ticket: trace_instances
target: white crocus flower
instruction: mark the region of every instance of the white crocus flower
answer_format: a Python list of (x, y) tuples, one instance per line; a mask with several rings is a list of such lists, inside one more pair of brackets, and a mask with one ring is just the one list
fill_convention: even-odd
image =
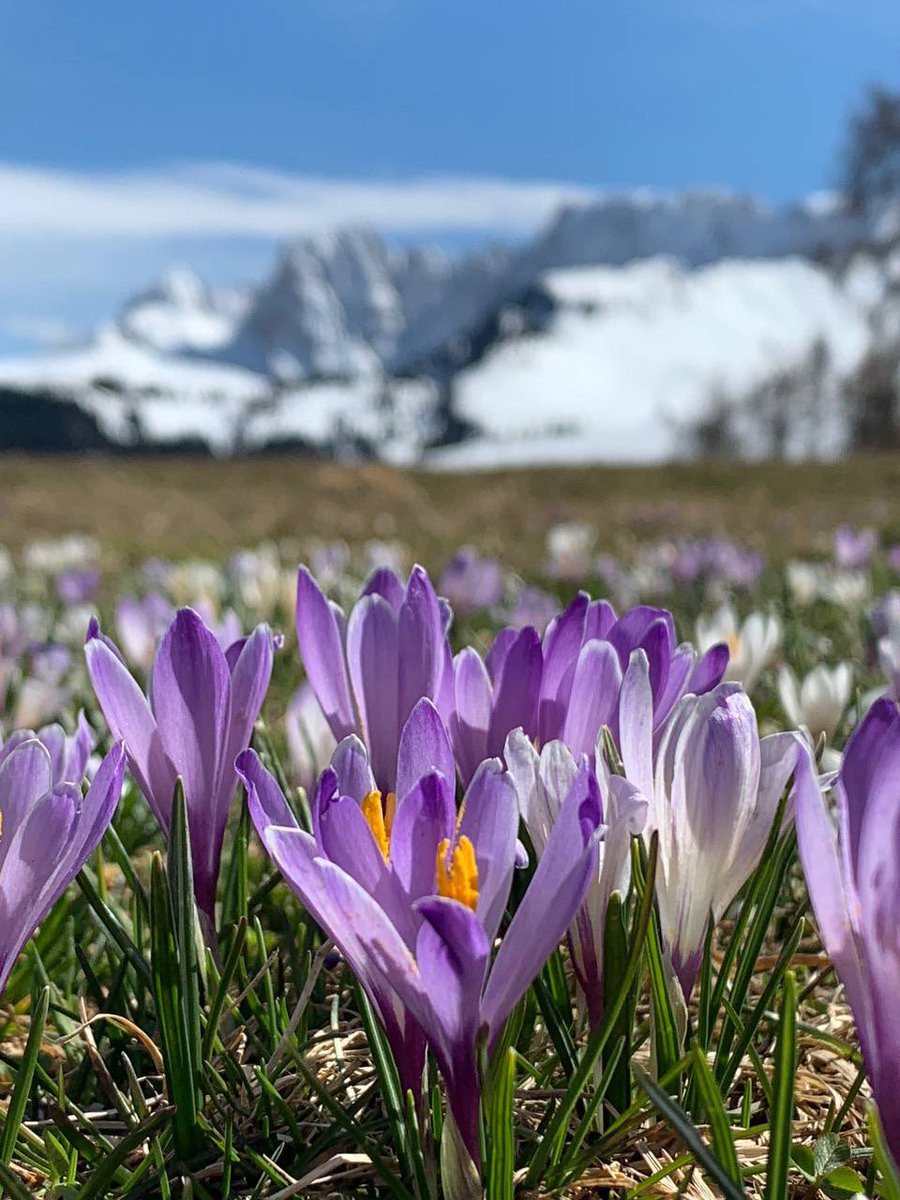
[(789, 590), (795, 604), (802, 607), (809, 607), (818, 597), (822, 588), (822, 573), (817, 564), (796, 560), (787, 563), (786, 572), (786, 578)]
[(799, 733), (776, 733), (760, 739), (755, 712), (744, 690), (737, 683), (721, 683), (706, 695), (683, 695), (667, 720), (658, 747), (654, 749), (651, 689), (646, 655), (638, 649), (632, 655), (622, 684), (619, 733), (626, 778), (650, 804), (643, 836), (659, 833), (659, 858), (656, 880), (661, 932), (685, 1000), (691, 995), (700, 967), (709, 921), (717, 924), (759, 862), (769, 836), (782, 793), (801, 756), (811, 761), (805, 740)]
[[(599, 847), (597, 870), (570, 930), (570, 943), (578, 987), (592, 1026), (598, 1025), (603, 1009), (603, 944), (608, 904), (613, 891), (626, 892), (630, 876), (630, 839), (642, 831), (647, 812), (647, 802), (626, 779), (601, 772), (605, 777), (597, 782), (602, 808), (605, 833)], [(520, 727), (508, 735), (504, 752), (509, 772), (516, 789), (520, 812), (537, 858), (541, 858), (566, 797), (582, 771), (596, 772), (584, 755), (579, 761), (561, 741), (549, 741), (538, 751)], [(602, 756), (602, 734), (594, 761), (599, 762)]]
[(753, 612), (741, 625), (732, 606), (726, 603), (710, 618), (698, 617), (696, 629), (698, 648), (702, 653), (717, 643), (725, 642), (729, 649), (730, 658), (725, 674), (726, 680), (742, 683), (748, 692), (752, 691), (762, 672), (769, 663), (780, 645), (782, 634), (781, 622), (776, 615)]
[(823, 734), (830, 743), (850, 700), (852, 684), (852, 669), (849, 663), (843, 662), (832, 668), (819, 664), (800, 682), (790, 667), (782, 666), (778, 678), (778, 691), (782, 706), (790, 722), (796, 726), (803, 726), (808, 729), (815, 742)]
[(547, 547), (548, 555), (547, 572), (552, 578), (578, 581), (591, 573), (591, 554), (595, 539), (595, 530), (585, 522), (573, 521), (559, 524), (551, 528), (547, 535)]

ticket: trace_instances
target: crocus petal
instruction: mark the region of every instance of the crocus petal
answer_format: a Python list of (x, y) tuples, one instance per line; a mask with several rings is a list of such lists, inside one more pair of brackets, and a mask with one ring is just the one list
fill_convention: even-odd
[(421, 777), (398, 806), (390, 838), (390, 861), (391, 867), (406, 896), (411, 900), (433, 893), (435, 886), (435, 868), (438, 845), (443, 839), (452, 837), (456, 821), (456, 810), (454, 800), (453, 773), (448, 777), (438, 772), (431, 771)]
[(585, 644), (578, 655), (561, 739), (574, 755), (593, 754), (599, 732), (604, 725), (610, 725), (616, 709), (622, 678), (622, 672), (616, 651), (609, 642), (593, 641)]
[(688, 690), (688, 681), (694, 671), (696, 655), (694, 648), (687, 642), (676, 648), (670, 659), (665, 686), (657, 697), (654, 707), (654, 726), (658, 729), (679, 698)]
[(485, 659), (485, 666), (492, 684), (496, 683), (502, 670), (507, 655), (511, 647), (517, 639), (518, 631), (510, 626), (500, 630), (496, 635), (489, 649)]
[(270, 682), (274, 658), (275, 640), (268, 626), (259, 624), (244, 642), (239, 654), (230, 669), (231, 675), (231, 710), (221, 787), (228, 795), (222, 802), (228, 804), (234, 791), (233, 762), (237, 755), (248, 746)]
[(460, 775), (464, 785), (468, 783), (479, 763), (487, 757), (487, 740), (492, 708), (492, 685), (485, 665), (476, 651), (470, 647), (466, 647), (458, 655), (454, 663), (455, 686), (455, 704), (450, 724)]
[(601, 803), (597, 781), (590, 767), (585, 764), (562, 807), (558, 819), (526, 893), (505, 935), (493, 965), (483, 1001), (483, 1016), (490, 1029), (489, 1047), (499, 1034), (504, 1021), (569, 927), (596, 870), (598, 840), (600, 835)]
[(586, 614), (584, 634), (584, 641), (607, 639), (609, 632), (617, 621), (617, 616), (611, 604), (604, 600), (598, 600), (590, 603)]
[[(626, 666), (633, 650), (644, 643), (652, 627), (661, 621), (667, 631), (670, 653), (675, 644), (675, 633), (673, 617), (667, 610), (649, 606), (635, 606), (624, 613), (610, 630), (607, 636), (618, 652), (623, 670)], [(653, 676), (653, 664), (651, 660), (651, 679)]]
[[(94, 733), (87, 721), (83, 711), (78, 714), (75, 734), (67, 740), (66, 749), (66, 758), (63, 768), (65, 781), (80, 782), (86, 773), (89, 759), (94, 747)], [(64, 780), (55, 778), (53, 782), (61, 782)]]
[(399, 610), (405, 596), (405, 590), (404, 586), (394, 571), (386, 567), (381, 567), (372, 572), (362, 591), (361, 595), (379, 595), (395, 610)]
[(176, 771), (164, 752), (156, 721), (145, 696), (121, 659), (100, 636), (93, 636), (86, 642), (85, 649), (88, 673), (101, 710), (114, 738), (124, 742), (130, 769), (163, 829), (167, 831), (176, 776)]
[(193, 849), (195, 886), (199, 905), (209, 915), (212, 911), (223, 837), (231, 796), (225, 794), (222, 785), (223, 768), (232, 779), (234, 755), (226, 762), (231, 714), (231, 679), (223, 651), (214, 635), (192, 609), (180, 609), (160, 644), (153, 670), (152, 701), (163, 750), (183, 780)]
[(343, 640), (335, 613), (309, 572), (304, 566), (298, 570), (297, 591), (296, 628), (301, 657), (310, 683), (337, 742), (358, 729), (346, 667)]
[(844, 754), (841, 775), (847, 799), (848, 853), (857, 881), (866, 879), (865, 859), (867, 855), (877, 861), (879, 854), (879, 842), (893, 812), (900, 780), (900, 710), (893, 700), (884, 698), (875, 702), (848, 741)]
[[(0, 762), (0, 815), (7, 831), (6, 835), (0, 835), (0, 871), (3, 867), (14, 831), (24, 824), (27, 816), (39, 799), (49, 792), (52, 786), (52, 766), (50, 756), (45, 747), (33, 734), (16, 743)], [(53, 844), (47, 841), (45, 848)]]
[(424, 696), (414, 707), (401, 732), (397, 760), (396, 785), (395, 789), (398, 800), (403, 798), (428, 771), (436, 770), (450, 782), (455, 778), (455, 763), (447, 732), (434, 704)]
[(256, 752), (249, 748), (238, 756), (235, 763), (237, 773), (247, 789), (250, 815), (260, 837), (264, 829), (270, 825), (290, 828), (299, 826), (279, 786), (272, 775), (263, 766)]
[(536, 631), (531, 627), (526, 627), (518, 633), (510, 645), (501, 670), (494, 683), (493, 708), (488, 732), (487, 754), (493, 758), (502, 754), (507, 735), (513, 729), (520, 727), (532, 735), (536, 730), (537, 703), (542, 671), (542, 657), (540, 640)]
[(516, 788), (519, 810), (538, 858), (542, 855), (559, 811), (560, 806), (576, 777), (579, 769), (571, 753), (561, 741), (553, 741), (544, 746), (539, 756), (530, 739), (520, 729), (511, 733), (506, 743), (505, 756), (509, 773)]
[(631, 654), (622, 683), (619, 702), (619, 743), (626, 776), (652, 805), (654, 798), (653, 769), (653, 733), (654, 723), (653, 702), (649, 676), (649, 664), (645, 651), (637, 649)]
[(562, 614), (550, 622), (543, 640), (543, 671), (539, 703), (538, 734), (542, 744), (559, 737), (565, 716), (568, 693), (575, 661), (583, 641), (586, 618), (590, 601), (586, 593), (580, 591)]
[(425, 920), (419, 934), (416, 953), (423, 988), (430, 997), (434, 1017), (426, 1027), (445, 1076), (449, 1103), (460, 1134), (473, 1162), (479, 1163), (478, 1117), (480, 1096), (476, 1057), (476, 1043), (481, 1022), (479, 1001), (491, 947), (476, 916), (466, 907), (452, 900), (430, 898), (419, 902), (418, 908)]
[(342, 740), (335, 750), (331, 760), (331, 767), (336, 776), (336, 786), (339, 794), (353, 798), (357, 803), (361, 803), (365, 796), (377, 788), (365, 746), (354, 734)]
[(398, 625), (399, 635), (399, 683), (398, 702), (399, 724), (403, 724), (420, 698), (424, 696), (432, 699), (438, 695), (444, 668), (444, 624), (438, 599), (426, 572), (416, 565), (410, 573), (405, 598), (399, 609)]
[(479, 894), (476, 912), (490, 942), (495, 937), (506, 906), (515, 865), (518, 808), (515, 787), (498, 760), (486, 760), (478, 769), (465, 795), (459, 826), (459, 836), (467, 836), (475, 849), (479, 878)]
[(347, 643), (347, 657), (353, 688), (364, 725), (371, 766), (379, 789), (386, 792), (394, 790), (397, 752), (400, 728), (398, 709), (398, 654), (403, 650), (398, 640), (398, 617), (394, 609), (379, 594), (364, 597), (355, 605), (348, 624)]
[(711, 690), (723, 680), (728, 665), (729, 651), (727, 644), (723, 643), (717, 643), (709, 648), (699, 659), (690, 676), (686, 690), (695, 694), (704, 694)]
[(0, 984), (4, 985), (19, 952), (53, 901), (50, 883), (55, 866), (54, 858), (47, 847), (66, 844), (73, 829), (77, 807), (81, 799), (80, 791), (73, 784), (63, 784), (34, 802), (10, 837), (3, 861), (3, 887), (0, 891), (0, 916), (4, 936), (0, 942)]
[[(82, 799), (80, 788), (72, 784), (62, 784), (46, 795), (32, 802), (9, 837), (2, 861), (3, 886), (0, 890), (0, 916), (4, 936), (0, 944), (0, 993), (4, 987), (17, 955), (95, 849), (110, 822), (121, 792), (125, 761), (123, 746), (117, 745), (105, 757), (86, 796)], [(9, 775), (4, 775), (5, 762), (0, 770), (0, 795), (6, 795), (4, 786), (14, 785), (14, 774), (21, 778), (29, 751), (27, 745), (10, 759), (22, 758), (18, 766), (13, 762)], [(43, 768), (31, 773), (33, 784)], [(59, 847), (58, 853), (48, 853), (48, 847)]]

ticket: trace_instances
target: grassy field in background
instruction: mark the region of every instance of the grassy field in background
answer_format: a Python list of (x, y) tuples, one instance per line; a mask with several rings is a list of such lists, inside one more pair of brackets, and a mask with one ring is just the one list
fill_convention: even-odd
[(464, 475), (401, 471), (378, 465), (351, 467), (278, 457), (231, 461), (8, 456), (0, 459), (0, 541), (15, 549), (28, 540), (76, 531), (91, 533), (128, 561), (149, 555), (211, 555), (270, 539), (343, 537), (352, 543), (374, 538), (401, 538), (425, 563), (439, 562), (467, 541), (519, 568), (540, 562), (547, 530), (559, 521), (588, 520), (598, 531), (597, 549), (625, 550), (632, 539), (727, 533), (776, 557), (831, 548), (831, 531), (840, 523), (877, 525), (887, 540), (900, 540), (900, 508), (895, 501), (900, 478), (900, 455), (856, 459), (838, 464), (714, 464), (644, 467), (545, 468)]

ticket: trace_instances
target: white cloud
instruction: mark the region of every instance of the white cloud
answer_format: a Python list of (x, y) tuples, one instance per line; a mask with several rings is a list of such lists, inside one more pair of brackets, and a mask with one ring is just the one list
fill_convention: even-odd
[(343, 180), (303, 176), (231, 163), (200, 163), (163, 169), (108, 172), (71, 172), (0, 163), (0, 236), (72, 238), (249, 237), (281, 238), (335, 225), (366, 224), (388, 233), (425, 233), (432, 231), (529, 232), (564, 202), (585, 199), (590, 193), (586, 188), (562, 183), (448, 176), (390, 180)]

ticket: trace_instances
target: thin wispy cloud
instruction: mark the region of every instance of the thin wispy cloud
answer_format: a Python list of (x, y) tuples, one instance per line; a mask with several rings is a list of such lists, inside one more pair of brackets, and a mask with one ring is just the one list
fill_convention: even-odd
[(565, 183), (451, 176), (385, 180), (346, 180), (310, 177), (230, 163), (200, 163), (163, 169), (92, 173), (42, 169), (0, 162), (0, 236), (137, 238), (244, 236), (282, 238), (337, 225), (366, 224), (387, 233), (426, 233), (433, 230), (527, 232), (544, 220), (563, 202), (586, 199), (588, 189)]

